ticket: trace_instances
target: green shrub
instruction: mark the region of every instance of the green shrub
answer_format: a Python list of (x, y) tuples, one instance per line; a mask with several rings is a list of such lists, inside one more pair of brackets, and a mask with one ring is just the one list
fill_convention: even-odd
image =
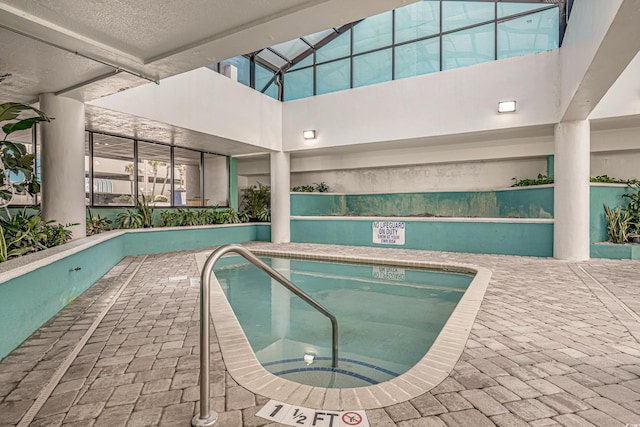
[(22, 211), (12, 216), (7, 212), (7, 217), (0, 217), (0, 262), (16, 257), (60, 245), (67, 242), (71, 239), (71, 232), (66, 228), (77, 224), (69, 224), (65, 225), (57, 224), (53, 224), (54, 221), (43, 221), (39, 213), (31, 214), (27, 214), (25, 207)]
[(270, 203), (271, 199), (270, 186), (259, 183), (251, 187), (246, 188), (242, 190), (242, 196), (241, 211), (246, 211), (250, 221), (251, 220), (259, 220), (258, 214), (265, 209), (270, 209)]

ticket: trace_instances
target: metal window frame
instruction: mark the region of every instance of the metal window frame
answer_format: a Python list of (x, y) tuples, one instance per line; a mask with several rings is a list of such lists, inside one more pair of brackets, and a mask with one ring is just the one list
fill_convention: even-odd
[[(431, 39), (439, 37), (439, 70), (443, 71), (443, 49), (442, 38), (447, 35), (487, 25), (494, 24), (494, 60), (498, 60), (498, 25), (504, 22), (539, 13), (555, 8), (559, 8), (559, 21), (558, 44), (562, 45), (569, 13), (574, 0), (541, 0), (537, 2), (542, 6), (536, 10), (522, 12), (504, 17), (498, 18), (498, 4), (503, 0), (476, 0), (480, 2), (494, 2), (494, 18), (451, 30), (443, 31), (443, 3), (450, 0), (438, 0), (439, 31), (433, 34), (397, 43), (395, 38), (396, 20), (396, 12), (392, 9), (392, 37), (391, 44), (372, 49), (354, 54), (353, 49), (354, 32), (350, 32), (350, 42), (349, 55), (336, 58), (326, 61), (318, 62), (316, 52), (320, 49), (364, 20), (359, 20), (334, 29), (331, 33), (315, 44), (309, 43), (304, 37), (300, 38), (309, 48), (293, 58), (287, 58), (271, 47), (264, 48), (283, 60), (287, 63), (279, 68), (258, 56), (259, 51), (244, 55), (250, 62), (250, 87), (264, 94), (274, 82), (278, 87), (278, 100), (284, 101), (286, 76), (288, 70), (311, 55), (313, 59), (311, 64), (293, 71), (313, 69), (312, 88), (313, 97), (317, 95), (317, 66), (342, 60), (349, 59), (350, 68), (349, 73), (349, 87), (353, 88), (354, 75), (353, 65), (354, 57), (364, 55), (391, 48), (392, 52), (391, 64), (392, 70), (392, 80), (396, 80), (395, 59), (395, 51), (396, 47)], [(273, 77), (261, 88), (255, 88), (255, 69), (256, 63), (273, 72)], [(523, 1), (523, 3), (537, 3), (533, 2)]]
[[(99, 131), (84, 130), (89, 133), (90, 145), (89, 163), (91, 180), (90, 187), (90, 208), (100, 208), (108, 206), (100, 205), (94, 205), (93, 188), (93, 135), (94, 133), (133, 141), (134, 189), (132, 196), (134, 199), (134, 206), (136, 205), (139, 196), (138, 167), (139, 160), (138, 143), (140, 142), (170, 147), (170, 178), (171, 182), (170, 189), (170, 208), (177, 208), (174, 202), (175, 196), (175, 148), (179, 148), (200, 154), (199, 163), (200, 171), (199, 175), (200, 185), (200, 207), (204, 206), (204, 155), (209, 154), (226, 158), (227, 176), (228, 183), (230, 180), (230, 171), (229, 167), (230, 163), (230, 156), (210, 151), (199, 150), (186, 147), (181, 147), (161, 142), (128, 137)], [(117, 208), (130, 208), (130, 205), (110, 205), (108, 207)], [(227, 204), (229, 204), (230, 198), (228, 193)]]

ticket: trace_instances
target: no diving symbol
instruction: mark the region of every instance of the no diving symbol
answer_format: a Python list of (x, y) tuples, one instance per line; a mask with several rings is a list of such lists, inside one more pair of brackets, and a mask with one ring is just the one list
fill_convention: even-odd
[(343, 423), (347, 425), (354, 426), (360, 425), (362, 421), (362, 419), (361, 415), (355, 412), (347, 412), (343, 413), (342, 418)]

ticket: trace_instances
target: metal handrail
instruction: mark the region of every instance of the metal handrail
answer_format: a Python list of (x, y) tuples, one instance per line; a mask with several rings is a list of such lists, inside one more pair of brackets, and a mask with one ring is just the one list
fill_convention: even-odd
[(265, 263), (243, 246), (235, 244), (228, 244), (219, 247), (207, 258), (201, 274), (200, 287), (200, 360), (201, 364), (200, 371), (200, 413), (192, 418), (192, 426), (197, 427), (212, 426), (217, 420), (218, 414), (210, 409), (210, 378), (209, 374), (210, 368), (210, 309), (209, 305), (210, 293), (210, 279), (215, 263), (224, 255), (230, 252), (234, 252), (242, 256), (309, 304), (321, 313), (329, 318), (332, 324), (332, 364), (333, 368), (338, 368), (338, 326), (336, 317), (329, 311), (281, 274)]

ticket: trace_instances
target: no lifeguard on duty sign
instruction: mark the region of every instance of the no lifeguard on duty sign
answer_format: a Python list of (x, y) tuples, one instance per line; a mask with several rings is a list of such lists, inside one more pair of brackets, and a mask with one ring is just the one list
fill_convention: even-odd
[(344, 411), (319, 410), (295, 406), (273, 400), (270, 400), (262, 409), (255, 414), (258, 416), (279, 423), (291, 426), (318, 427), (370, 427), (364, 410)]

